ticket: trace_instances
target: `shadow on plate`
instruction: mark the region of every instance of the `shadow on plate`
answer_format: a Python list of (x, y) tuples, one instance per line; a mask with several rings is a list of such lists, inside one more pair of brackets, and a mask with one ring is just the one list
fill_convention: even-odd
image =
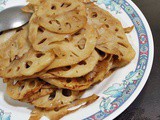
[(6, 86), (3, 82), (1, 78), (0, 80), (0, 92), (3, 92), (4, 93), (6, 89)]
[(3, 93), (3, 98), (5, 102), (9, 105), (13, 106), (14, 107), (22, 107), (32, 110), (33, 108), (34, 107), (29, 104), (15, 100), (14, 100), (7, 95), (6, 90), (6, 83), (5, 85), (1, 79), (0, 81), (0, 93)]
[(11, 98), (6, 94), (6, 93), (5, 91), (4, 98), (5, 102), (10, 105), (14, 107), (24, 107), (31, 110), (33, 109), (33, 105), (32, 107), (30, 104), (18, 101)]

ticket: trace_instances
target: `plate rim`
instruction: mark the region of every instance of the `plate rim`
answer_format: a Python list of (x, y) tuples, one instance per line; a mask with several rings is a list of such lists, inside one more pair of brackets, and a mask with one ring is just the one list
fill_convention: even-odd
[[(135, 100), (141, 92), (143, 89), (148, 80), (149, 76), (153, 66), (154, 54), (154, 41), (152, 32), (149, 24), (146, 18), (142, 12), (135, 3), (131, 0), (123, 0), (127, 2), (128, 2), (130, 6), (132, 6), (135, 11), (139, 17), (142, 21), (143, 24), (145, 28), (146, 34), (147, 32), (149, 52), (147, 66), (144, 74), (140, 82), (133, 92), (125, 102), (123, 102), (123, 104), (117, 109), (112, 113), (107, 116), (108, 117), (103, 118), (103, 120), (110, 120), (115, 119), (117, 117), (127, 109)], [(97, 118), (97, 119), (94, 120), (102, 120), (100, 117), (100, 119)], [(88, 119), (83, 119), (86, 120), (90, 120)]]
[[(110, 119), (115, 119), (117, 117), (123, 112), (132, 104), (142, 91), (146, 84), (148, 80), (153, 66), (154, 56), (154, 41), (153, 36), (150, 25), (149, 24), (145, 16), (138, 6), (131, 0), (128, 0), (129, 4), (133, 7), (139, 16), (141, 18), (144, 25), (145, 26), (148, 37), (149, 47), (150, 53), (149, 55), (147, 67), (143, 78), (142, 79), (142, 80), (137, 87), (133, 93), (127, 100), (127, 101), (124, 102), (122, 106), (120, 106), (119, 110), (115, 111), (116, 112), (117, 112), (115, 116), (112, 116), (112, 113), (110, 116), (109, 115), (107, 119), (112, 120)], [(147, 69), (148, 67), (148, 71)]]

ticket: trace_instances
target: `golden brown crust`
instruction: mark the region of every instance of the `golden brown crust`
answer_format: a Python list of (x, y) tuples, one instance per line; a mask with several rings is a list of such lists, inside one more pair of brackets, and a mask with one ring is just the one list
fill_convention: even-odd
[(53, 45), (54, 43), (66, 40), (71, 40), (71, 35), (69, 34), (58, 34), (47, 30), (43, 27), (38, 25), (37, 22), (38, 19), (34, 13), (30, 21), (29, 34), (29, 39), (32, 45), (35, 50), (45, 52), (49, 50), (53, 49), (54, 46)]
[(65, 89), (55, 89), (51, 94), (41, 97), (31, 102), (31, 104), (37, 107), (47, 109), (47, 110), (56, 109), (54, 108), (58, 109), (71, 103), (77, 99), (79, 99), (81, 96), (83, 92), (77, 91), (73, 91)]
[(47, 76), (43, 77), (42, 79), (47, 82), (60, 88), (63, 88), (77, 91), (78, 90), (84, 90), (90, 88), (91, 86), (92, 85), (103, 80), (105, 78), (106, 74), (110, 74), (112, 67), (113, 61), (112, 56), (107, 56), (109, 57), (104, 60), (98, 63), (95, 68), (94, 68), (92, 72), (89, 73), (83, 77), (77, 78), (56, 78), (53, 74), (53, 78), (51, 78), (52, 75), (50, 74), (48, 79)]
[(15, 60), (5, 69), (0, 71), (0, 76), (4, 78), (15, 78), (25, 76), (30, 76), (34, 75), (34, 74), (39, 72), (45, 68), (53, 61), (55, 57), (54, 58), (54, 53), (52, 52), (48, 52), (44, 53), (38, 52), (32, 49), (30, 49), (29, 52), (28, 52), (21, 58), (17, 60)]
[[(53, 49), (56, 55), (58, 56), (53, 62), (47, 69), (48, 70), (50, 70), (54, 68), (62, 67), (76, 64), (84, 60), (90, 56), (94, 49), (96, 44), (97, 38), (97, 33), (93, 27), (89, 25), (88, 25), (83, 29), (74, 34), (73, 39), (69, 42), (67, 41), (63, 41), (59, 43), (55, 43)], [(81, 41), (83, 38), (86, 42), (85, 43), (85, 47), (83, 48), (79, 48), (79, 46), (77, 45), (79, 41)], [(91, 33), (93, 34), (90, 34)]]
[[(31, 46), (29, 42), (27, 41), (28, 33), (28, 26), (29, 25), (25, 26), (14, 31), (7, 32), (2, 34), (0, 37), (1, 43), (0, 46), (0, 69), (2, 70), (9, 66), (11, 62), (22, 57), (24, 54), (28, 52)], [(4, 42), (1, 41), (6, 41)]]
[(33, 94), (39, 91), (44, 84), (44, 82), (40, 81), (37, 79), (30, 79), (23, 81), (11, 80), (7, 81), (7, 86), (6, 91), (8, 95), (12, 98), (16, 100), (19, 100), (24, 99), (29, 97)]
[[(91, 3), (92, 4), (87, 4), (87, 10), (89, 23), (94, 26), (98, 30), (99, 38), (98, 37), (96, 48), (106, 53), (106, 54), (110, 54), (118, 56), (118, 58), (119, 59), (115, 60), (115, 66), (120, 67), (122, 67), (129, 63), (135, 56), (135, 52), (128, 40), (123, 27), (122, 26), (121, 22), (110, 14), (110, 13), (106, 11)], [(132, 29), (133, 27), (129, 28)]]
[(51, 32), (62, 33), (73, 33), (79, 30), (83, 27), (84, 27), (87, 21), (86, 16), (85, 5), (77, 0), (57, 0), (49, 0), (51, 1), (46, 1), (41, 5), (40, 6), (36, 13), (39, 19), (38, 22), (40, 26), (42, 26), (48, 30), (53, 31)]
[(66, 13), (56, 16), (54, 19), (39, 17), (39, 25), (42, 26), (48, 30), (56, 33), (65, 34), (71, 34), (76, 32), (81, 29), (86, 25), (87, 21), (86, 17), (81, 15), (78, 15), (76, 11), (68, 11), (70, 12)]
[[(80, 109), (81, 108), (86, 107), (98, 99), (98, 96), (97, 95), (93, 95), (91, 96), (86, 98), (80, 99), (67, 106), (64, 107), (58, 110), (53, 110), (47, 111), (43, 109), (37, 108), (36, 108), (32, 111), (31, 116), (29, 120), (40, 120), (41, 117), (45, 116), (52, 120), (58, 120), (66, 115), (76, 111)], [(76, 106), (80, 105), (81, 105), (81, 106), (77, 108), (72, 110), (71, 108)]]
[(51, 70), (48, 72), (47, 73), (54, 75), (58, 77), (67, 78), (74, 78), (83, 76), (87, 74), (92, 71), (97, 64), (99, 59), (99, 56), (97, 52), (95, 51), (93, 51), (93, 52), (87, 59), (82, 61), (75, 65), (64, 67)]
[(35, 93), (31, 93), (33, 94), (21, 100), (22, 102), (26, 102), (30, 103), (34, 101), (34, 100), (38, 100), (37, 99), (50, 94), (56, 89), (58, 89), (56, 87), (49, 85), (46, 86), (45, 83), (41, 88), (40, 90), (39, 88), (39, 91)]

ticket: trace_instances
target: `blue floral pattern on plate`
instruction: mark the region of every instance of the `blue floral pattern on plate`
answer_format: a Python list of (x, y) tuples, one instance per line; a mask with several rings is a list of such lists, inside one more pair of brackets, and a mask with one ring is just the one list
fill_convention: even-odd
[(0, 11), (1, 11), (5, 8), (1, 5), (6, 5), (6, 2), (9, 0), (0, 0)]
[(6, 113), (2, 110), (0, 108), (0, 120), (10, 120), (11, 116), (11, 113)]
[(147, 33), (143, 23), (141, 19), (137, 13), (129, 3), (125, 0), (98, 0), (97, 3), (98, 4), (105, 4), (106, 8), (110, 9), (111, 11), (115, 11), (119, 15), (122, 8), (128, 15), (132, 21), (136, 29), (139, 39), (139, 49), (140, 49), (139, 53), (139, 57), (136, 69), (135, 71), (131, 71), (125, 78), (125, 80), (123, 80), (123, 83), (120, 83), (114, 84), (102, 93), (107, 96), (105, 97), (104, 97), (99, 106), (100, 110), (100, 111), (87, 118), (83, 119), (86, 120), (101, 120), (112, 114), (115, 111), (122, 106), (133, 93), (136, 89), (141, 81), (146, 70), (147, 62), (148, 64), (149, 50), (149, 46)]

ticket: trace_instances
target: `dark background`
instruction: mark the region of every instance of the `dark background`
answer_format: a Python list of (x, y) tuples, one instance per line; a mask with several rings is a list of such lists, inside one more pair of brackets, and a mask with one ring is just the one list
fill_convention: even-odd
[(154, 39), (154, 45), (155, 49), (154, 56), (154, 62), (150, 76), (147, 83), (144, 88), (140, 95), (137, 98), (126, 111), (125, 111), (117, 118), (114, 120), (160, 120), (160, 0), (132, 0), (141, 10), (147, 19), (149, 23), (152, 30), (153, 35)]

